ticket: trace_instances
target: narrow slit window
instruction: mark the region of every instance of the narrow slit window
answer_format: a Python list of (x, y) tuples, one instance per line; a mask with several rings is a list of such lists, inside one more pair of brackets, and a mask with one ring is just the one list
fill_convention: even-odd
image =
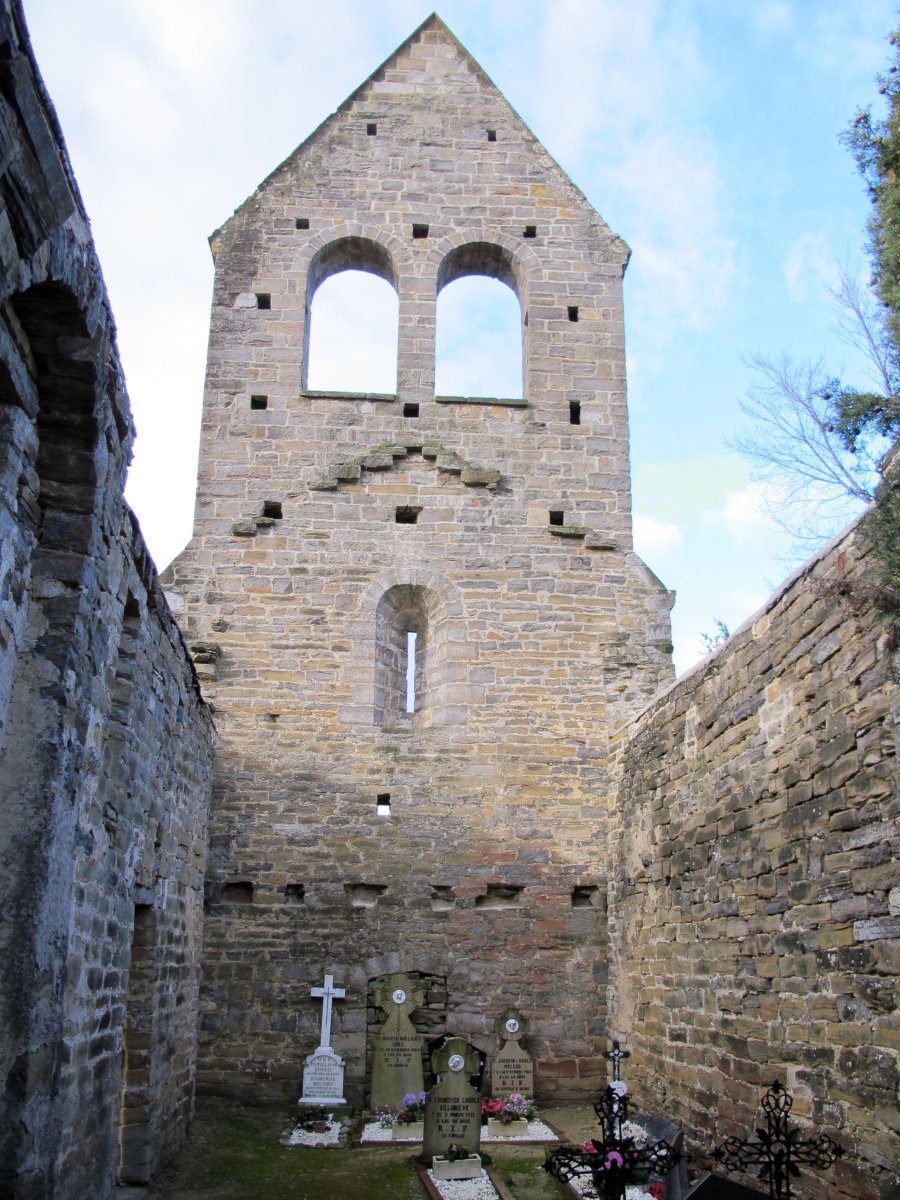
[(262, 411), (267, 409), (268, 405), (268, 396), (257, 394), (250, 397), (250, 408), (254, 411)]
[(581, 402), (573, 401), (569, 403), (569, 420), (571, 425), (581, 425)]
[(487, 129), (487, 140), (490, 142), (496, 142), (497, 138), (497, 133), (495, 129)]
[(310, 227), (310, 223), (309, 218), (303, 217), (297, 217), (295, 223), (296, 230), (308, 230)]
[(564, 510), (549, 510), (549, 524), (552, 526), (564, 526)]
[(426, 224), (413, 224), (412, 229), (412, 235), (414, 239), (424, 239), (428, 237), (429, 231), (429, 226)]
[(416, 694), (416, 649), (417, 635), (415, 631), (408, 631), (406, 637), (406, 712), (410, 714), (415, 712)]
[(530, 239), (536, 238), (537, 234), (537, 230), (536, 225), (526, 225), (522, 237)]
[(403, 405), (403, 416), (406, 418), (419, 418), (419, 404), (417, 403), (408, 402)]
[(275, 501), (265, 501), (263, 505), (263, 517), (277, 520), (281, 520), (283, 516), (282, 503)]
[(366, 134), (369, 136), (377, 136), (377, 123), (367, 123), (366, 128)]
[(260, 310), (271, 310), (271, 294), (269, 293), (259, 292), (261, 293), (256, 293), (257, 307)]
[(391, 797), (390, 793), (379, 793), (376, 798), (376, 816), (391, 816)]
[(567, 306), (568, 320), (571, 322), (578, 322), (579, 318), (579, 310), (578, 306)]

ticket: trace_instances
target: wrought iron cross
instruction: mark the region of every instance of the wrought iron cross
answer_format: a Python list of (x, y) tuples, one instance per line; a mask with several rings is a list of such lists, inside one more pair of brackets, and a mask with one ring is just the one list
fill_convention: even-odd
[(714, 1157), (728, 1170), (747, 1171), (758, 1166), (757, 1178), (768, 1182), (770, 1200), (791, 1200), (791, 1177), (800, 1176), (799, 1164), (828, 1168), (843, 1154), (843, 1149), (824, 1133), (813, 1139), (801, 1140), (799, 1129), (788, 1129), (788, 1118), (793, 1101), (783, 1086), (776, 1081), (765, 1095), (761, 1103), (766, 1116), (766, 1129), (757, 1128), (758, 1142), (750, 1142), (731, 1137), (714, 1150)]
[[(590, 1176), (598, 1195), (607, 1200), (624, 1200), (628, 1184), (651, 1175), (665, 1176), (680, 1161), (681, 1153), (662, 1141), (637, 1146), (634, 1137), (622, 1137), (622, 1124), (628, 1120), (628, 1092), (620, 1081), (614, 1080), (593, 1107), (603, 1128), (603, 1139), (593, 1139), (589, 1149), (564, 1146), (548, 1155), (543, 1167), (554, 1177), (565, 1183), (578, 1176)], [(613, 1055), (618, 1049), (618, 1044), (614, 1043)], [(620, 1057), (626, 1057), (627, 1053), (618, 1052)]]
[(614, 1040), (612, 1044), (612, 1050), (604, 1053), (603, 1057), (612, 1062), (613, 1066), (613, 1082), (619, 1082), (621, 1077), (620, 1072), (622, 1060), (630, 1056), (630, 1051), (625, 1051), (621, 1050), (619, 1041)]

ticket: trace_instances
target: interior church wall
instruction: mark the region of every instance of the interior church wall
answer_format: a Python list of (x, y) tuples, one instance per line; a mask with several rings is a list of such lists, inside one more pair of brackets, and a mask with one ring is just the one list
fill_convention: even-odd
[(884, 624), (863, 595), (843, 597), (844, 584), (861, 580), (867, 567), (858, 532), (850, 531), (785, 584), (746, 627), (661, 695), (620, 736), (619, 826), (610, 895), (611, 935), (610, 1023), (632, 1050), (627, 1073), (639, 1102), (682, 1122), (694, 1151), (709, 1149), (731, 1135), (749, 1136), (759, 1123), (758, 1100), (776, 1078), (794, 1095), (794, 1116), (824, 1129), (851, 1153), (834, 1167), (833, 1182), (806, 1182), (804, 1194), (885, 1200), (896, 1193), (900, 1143), (898, 1119), (900, 924), (898, 728), (900, 724), (897, 653), (890, 651)]
[[(183, 1138), (192, 1101), (206, 819), (211, 780), (212, 727), (187, 653), (122, 490), (134, 434), (107, 298), (85, 215), (53, 111), (34, 63), (20, 4), (0, 2), (0, 613), (0, 1135), (0, 1193), (17, 1199), (108, 1197), (117, 1177), (145, 1177)], [(132, 935), (136, 913), (151, 914), (140, 937)]]
[[(197, 656), (220, 736), (207, 887), (200, 1087), (254, 1096), (298, 1093), (303, 1057), (315, 1048), (318, 1010), (308, 991), (328, 971), (348, 994), (334, 1009), (334, 1048), (346, 1061), (348, 1098), (365, 1100), (366, 1000), (372, 978), (401, 968), (446, 978), (446, 1027), (494, 1051), (494, 1019), (511, 1004), (526, 1013), (542, 1098), (592, 1096), (604, 1075), (607, 732), (671, 676), (667, 591), (632, 553), (621, 276), (628, 253), (439, 20), (432, 18), (244, 203), (212, 240), (216, 266), (194, 537), (165, 578)], [(354, 266), (387, 278), (400, 297), (396, 394), (309, 391), (305, 386), (305, 347), (317, 286), (332, 272)], [(434, 390), (436, 298), (442, 285), (469, 273), (498, 278), (514, 290), (520, 307), (524, 397), (439, 397)], [(417, 631), (417, 711), (403, 712), (405, 635)]]

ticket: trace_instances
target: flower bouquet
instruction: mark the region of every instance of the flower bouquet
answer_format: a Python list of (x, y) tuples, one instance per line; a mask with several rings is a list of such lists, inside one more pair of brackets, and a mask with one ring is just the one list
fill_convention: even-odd
[(482, 1099), (482, 1123), (487, 1125), (489, 1133), (495, 1136), (520, 1136), (527, 1133), (528, 1122), (537, 1117), (537, 1109), (533, 1101), (524, 1097), (517, 1092), (504, 1099), (494, 1099), (486, 1097)]
[(402, 1140), (421, 1140), (424, 1134), (424, 1120), (426, 1097), (426, 1091), (418, 1093), (409, 1093), (404, 1095), (401, 1106), (396, 1109), (384, 1110), (378, 1114), (381, 1124), (391, 1128), (395, 1138)]

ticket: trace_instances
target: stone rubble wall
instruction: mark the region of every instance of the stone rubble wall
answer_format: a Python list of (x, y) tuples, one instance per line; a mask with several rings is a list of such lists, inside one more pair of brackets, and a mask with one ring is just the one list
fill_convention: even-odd
[(792, 578), (750, 624), (663, 694), (619, 735), (621, 786), (611, 899), (610, 1021), (632, 1051), (625, 1070), (639, 1104), (681, 1121), (692, 1153), (706, 1152), (729, 1136), (755, 1137), (763, 1092), (777, 1079), (791, 1092), (804, 1137), (823, 1128), (845, 1148), (847, 1157), (821, 1179), (807, 1169), (795, 1189), (799, 1196), (885, 1199), (898, 1195), (900, 1151), (898, 974), (900, 970), (900, 875), (897, 658), (870, 603), (840, 599), (841, 580), (858, 581), (866, 569), (854, 530)]
[[(0, 0), (0, 654), (0, 1193), (18, 1200), (106, 1200), (123, 1163), (132, 1178), (145, 1177), (181, 1143), (192, 1104), (207, 813), (211, 785), (212, 729), (187, 650), (169, 611), (133, 516), (121, 496), (134, 433), (105, 289), (56, 119), (34, 64), (20, 4)], [(132, 937), (136, 910), (153, 937)], [(123, 1047), (127, 1039), (129, 1081), (123, 1089)]]
[[(348, 1097), (364, 1099), (368, 981), (390, 969), (426, 972), (447, 980), (447, 1028), (493, 1052), (495, 1016), (514, 1004), (528, 1017), (540, 1095), (557, 1098), (593, 1094), (604, 1072), (606, 824), (610, 794), (605, 733), (671, 677), (668, 593), (632, 552), (621, 283), (626, 251), (440, 22), (432, 19), (257, 190), (213, 240), (216, 268), (194, 538), (165, 577), (199, 666), (220, 735), (208, 883), (200, 1085), (246, 1095), (297, 1094), (303, 1059), (315, 1046), (318, 1007), (308, 992), (327, 970), (348, 995), (335, 1009), (334, 1046), (347, 1062)], [(390, 276), (400, 298), (397, 395), (309, 393), (303, 383), (308, 314), (315, 285), (330, 268), (355, 265)], [(434, 396), (435, 299), (441, 280), (467, 269), (506, 278), (522, 305), (525, 397), (478, 399)], [(423, 638), (419, 712), (397, 712), (402, 683), (395, 678), (406, 616), (418, 622)], [(420, 509), (415, 525), (394, 520), (397, 508)], [(390, 795), (390, 816), (377, 815), (377, 796)]]

